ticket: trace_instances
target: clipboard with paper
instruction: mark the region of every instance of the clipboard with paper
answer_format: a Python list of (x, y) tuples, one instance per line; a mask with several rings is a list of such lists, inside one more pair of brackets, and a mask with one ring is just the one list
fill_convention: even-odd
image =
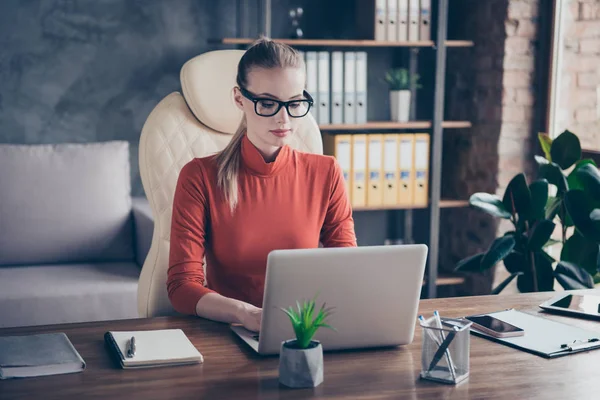
[(512, 309), (508, 310), (484, 314), (493, 316), (498, 319), (521, 328), (525, 330), (525, 335), (516, 337), (499, 338), (488, 335), (471, 327), (471, 332), (475, 335), (518, 349), (547, 358), (553, 358), (600, 348), (600, 333), (576, 327), (519, 311)]

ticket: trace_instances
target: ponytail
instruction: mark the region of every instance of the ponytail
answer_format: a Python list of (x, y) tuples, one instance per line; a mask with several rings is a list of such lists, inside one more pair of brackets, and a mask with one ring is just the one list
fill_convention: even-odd
[(227, 202), (228, 200), (232, 214), (238, 202), (238, 180), (241, 152), (242, 140), (246, 130), (246, 121), (244, 116), (233, 137), (226, 147), (217, 155), (216, 159), (218, 167), (217, 172), (217, 182), (218, 186), (224, 193)]

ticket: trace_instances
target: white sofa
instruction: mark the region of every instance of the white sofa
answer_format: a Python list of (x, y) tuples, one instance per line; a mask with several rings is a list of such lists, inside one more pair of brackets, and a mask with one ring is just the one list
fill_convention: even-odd
[(152, 240), (153, 222), (151, 209), (145, 198), (131, 198), (129, 144), (123, 140), (96, 143), (44, 145), (0, 145), (0, 327), (7, 327), (131, 318), (137, 318), (137, 290), (139, 275)]

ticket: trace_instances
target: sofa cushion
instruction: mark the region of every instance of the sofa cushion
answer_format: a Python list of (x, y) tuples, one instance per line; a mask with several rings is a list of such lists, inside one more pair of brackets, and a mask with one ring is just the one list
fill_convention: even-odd
[(137, 285), (140, 269), (135, 263), (113, 262), (115, 263), (23, 266), (0, 267), (0, 328), (7, 327), (82, 322), (131, 318), (137, 318)]
[(129, 144), (125, 141), (110, 141), (97, 143), (41, 145), (0, 145), (0, 265), (6, 265), (133, 260), (134, 255), (132, 231)]

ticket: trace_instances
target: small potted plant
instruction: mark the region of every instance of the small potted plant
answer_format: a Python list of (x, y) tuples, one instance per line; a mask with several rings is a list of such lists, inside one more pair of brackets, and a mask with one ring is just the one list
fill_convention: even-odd
[(411, 82), (415, 88), (419, 88), (422, 86), (417, 83), (420, 78), (418, 74), (413, 74), (412, 77), (408, 70), (404, 68), (390, 69), (385, 76), (385, 80), (388, 84), (390, 89), (390, 108), (392, 121), (405, 122), (409, 120), (411, 99)]
[(279, 363), (279, 380), (283, 385), (293, 388), (317, 387), (323, 380), (323, 348), (319, 341), (313, 340), (313, 336), (320, 327), (324, 327), (334, 330), (336, 329), (327, 324), (326, 319), (331, 315), (332, 309), (326, 308), (324, 303), (320, 310), (315, 315), (315, 299), (301, 304), (297, 301), (297, 311), (292, 308), (282, 309), (289, 317), (295, 333), (296, 338), (282, 342)]

